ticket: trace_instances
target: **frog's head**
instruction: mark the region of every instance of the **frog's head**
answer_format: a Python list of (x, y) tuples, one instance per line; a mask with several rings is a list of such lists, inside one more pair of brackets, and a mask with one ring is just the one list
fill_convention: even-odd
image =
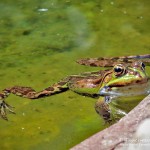
[(103, 82), (99, 92), (100, 95), (110, 95), (114, 96), (115, 95), (119, 96), (126, 95), (139, 95), (142, 93), (148, 93), (150, 88), (148, 83), (149, 79), (145, 71), (145, 67), (144, 63), (140, 62), (141, 61), (137, 61), (129, 65), (119, 64), (115, 65), (113, 69), (107, 74), (105, 76), (103, 80)]

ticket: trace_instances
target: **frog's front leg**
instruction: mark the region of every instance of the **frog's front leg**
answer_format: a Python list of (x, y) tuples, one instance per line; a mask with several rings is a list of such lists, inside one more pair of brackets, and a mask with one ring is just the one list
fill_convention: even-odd
[(111, 123), (115, 122), (119, 120), (124, 116), (126, 115), (126, 112), (125, 111), (120, 109), (116, 107), (115, 106), (112, 101), (113, 101), (112, 98), (113, 97), (108, 96), (104, 96), (106, 97), (100, 97), (97, 101), (95, 105), (95, 109), (98, 114), (105, 120), (105, 122)]
[(98, 114), (106, 121), (104, 122), (111, 122), (112, 121), (111, 118), (110, 109), (108, 103), (106, 99), (110, 98), (106, 96), (107, 97), (99, 97), (99, 98), (95, 104), (95, 109)]

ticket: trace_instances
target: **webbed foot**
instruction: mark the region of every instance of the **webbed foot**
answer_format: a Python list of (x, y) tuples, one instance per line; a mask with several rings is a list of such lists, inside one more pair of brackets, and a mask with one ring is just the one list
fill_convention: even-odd
[(13, 108), (15, 107), (13, 107), (8, 104), (3, 100), (0, 100), (0, 115), (4, 120), (8, 120), (6, 111), (8, 110), (9, 112), (15, 114), (15, 112), (11, 109)]

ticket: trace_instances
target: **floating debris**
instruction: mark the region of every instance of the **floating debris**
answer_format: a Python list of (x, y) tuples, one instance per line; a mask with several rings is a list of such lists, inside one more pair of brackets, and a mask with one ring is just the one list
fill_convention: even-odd
[(45, 12), (49, 10), (46, 8), (41, 8), (37, 10), (40, 12)]

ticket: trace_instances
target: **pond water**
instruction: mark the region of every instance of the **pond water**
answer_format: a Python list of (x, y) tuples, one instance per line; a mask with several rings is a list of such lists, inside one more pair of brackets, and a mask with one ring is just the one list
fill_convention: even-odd
[[(84, 0), (80, 1), (64, 0), (47, 0), (43, 1), (39, 0), (32, 1), (28, 0), (1, 0), (0, 3), (0, 80), (1, 85), (0, 90), (16, 85), (32, 87), (38, 91), (47, 87), (52, 84), (69, 75), (76, 74), (87, 71), (94, 71), (100, 69), (79, 65), (74, 62), (78, 59), (87, 57), (114, 56), (145, 54), (150, 52), (149, 42), (150, 40), (149, 28), (150, 24), (149, 7), (150, 2), (147, 0), (138, 0), (134, 1), (128, 0), (123, 1), (115, 0)], [(29, 149), (44, 150), (64, 150), (68, 149), (97, 132), (105, 128), (103, 121), (95, 112), (94, 107), (95, 99), (78, 95), (68, 90), (67, 92), (33, 101), (13, 95), (9, 96), (6, 101), (13, 106), (16, 113), (16, 115), (8, 114), (9, 121), (0, 120), (0, 149), (11, 150)]]

